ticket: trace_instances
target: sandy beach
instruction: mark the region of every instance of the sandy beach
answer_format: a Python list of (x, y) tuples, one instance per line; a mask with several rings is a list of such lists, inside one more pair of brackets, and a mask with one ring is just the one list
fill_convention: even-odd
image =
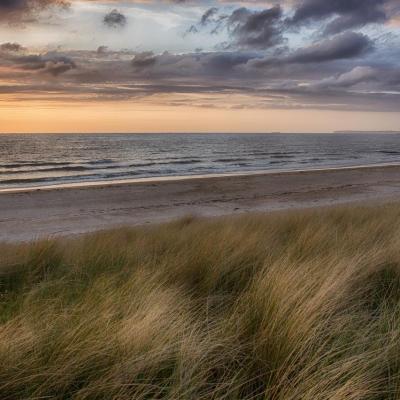
[(238, 213), (259, 212), (362, 202), (382, 202), (398, 199), (400, 195), (400, 165), (379, 167), (347, 168), (326, 170), (215, 177), (205, 177), (108, 184), (99, 184), (88, 186), (41, 189), (0, 193), (0, 241), (23, 241), (52, 236), (79, 234), (119, 226), (145, 224), (166, 221), (187, 215), (206, 216), (219, 216)]

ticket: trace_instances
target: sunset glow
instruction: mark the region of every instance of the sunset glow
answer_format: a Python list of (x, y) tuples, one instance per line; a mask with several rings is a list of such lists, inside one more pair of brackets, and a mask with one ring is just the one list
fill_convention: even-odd
[(313, 132), (344, 130), (398, 130), (400, 125), (400, 30), (399, 23), (400, 8), (396, 0), (340, 1), (335, 3), (315, 0), (281, 1), (123, 1), (95, 1), (23, 0), (0, 3), (0, 133), (15, 132)]

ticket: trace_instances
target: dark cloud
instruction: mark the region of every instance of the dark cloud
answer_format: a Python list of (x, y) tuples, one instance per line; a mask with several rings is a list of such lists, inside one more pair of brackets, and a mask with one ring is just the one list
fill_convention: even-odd
[(348, 29), (359, 28), (371, 23), (381, 23), (387, 21), (389, 17), (386, 12), (385, 7), (391, 0), (301, 0), (298, 5), (293, 16), (289, 22), (294, 25), (300, 25), (312, 21), (324, 20), (333, 17), (333, 20), (329, 22), (325, 29), (326, 34), (338, 33)]
[(211, 22), (212, 22), (213, 18), (218, 12), (218, 8), (214, 7), (213, 7), (209, 9), (202, 15), (200, 22), (200, 24), (204, 26)]
[(234, 11), (228, 19), (227, 24), (230, 31), (234, 38), (235, 43), (239, 46), (261, 49), (266, 49), (282, 42), (282, 32), (280, 24), (282, 13), (281, 6), (276, 6), (272, 8), (259, 11), (251, 11), (245, 8), (240, 8)]
[(103, 21), (103, 22), (107, 27), (114, 28), (120, 28), (125, 26), (127, 22), (126, 16), (117, 10), (115, 9), (110, 12), (104, 16)]
[(367, 36), (360, 33), (350, 32), (345, 32), (330, 39), (327, 39), (305, 48), (299, 50), (287, 58), (287, 62), (300, 63), (317, 63), (358, 57), (373, 49), (373, 43)]
[(43, 67), (40, 71), (43, 73), (49, 74), (55, 77), (59, 76), (59, 75), (76, 68), (76, 65), (72, 60), (65, 57), (62, 57), (62, 58), (50, 60), (45, 61), (45, 63)]
[(222, 52), (224, 53), (208, 54), (205, 58), (205, 64), (210, 68), (221, 73), (231, 72), (236, 66), (244, 65), (250, 60), (254, 58), (254, 55), (244, 53), (236, 52)]
[(135, 70), (143, 70), (153, 66), (156, 63), (157, 59), (153, 52), (143, 52), (135, 55), (135, 56), (131, 63)]
[[(75, 96), (90, 101), (140, 99), (147, 96), (159, 96), (163, 104), (182, 105), (191, 101), (194, 106), (225, 107), (223, 95), (227, 103), (234, 97), (238, 98), (236, 108), (309, 108), (395, 111), (400, 103), (400, 85), (398, 37), (392, 24), (380, 33), (374, 30), (374, 41), (364, 34), (351, 31), (368, 23), (388, 21), (390, 10), (398, 10), (399, 6), (392, 0), (346, 0), (319, 1), (315, 0), (291, 0), (279, 2), (281, 6), (265, 8), (265, 2), (255, 0), (235, 2), (220, 1), (218, 7), (207, 8), (190, 33), (223, 33), (224, 40), (228, 34), (228, 41), (211, 52), (209, 44), (204, 43), (205, 50), (182, 53), (123, 50), (114, 50), (120, 44), (107, 41), (112, 47), (101, 46), (96, 50), (57, 51), (39, 54), (16, 43), (0, 43), (0, 80), (8, 84), (0, 87), (0, 93), (48, 94), (48, 98), (71, 100)], [(127, 23), (126, 17), (116, 9), (104, 16), (104, 25), (118, 29)], [(32, 7), (26, 8), (27, 0), (12, 1), (6, 0), (0, 3), (0, 13), (5, 9), (6, 2), (13, 3), (12, 10), (21, 14), (23, 9), (32, 11), (25, 12), (25, 18), (36, 13)], [(172, 7), (171, 3), (186, 3), (198, 6), (198, 2), (165, 0), (162, 7), (154, 0), (152, 4), (162, 10), (172, 9), (182, 11), (184, 7)], [(293, 26), (299, 29), (299, 37), (292, 43), (286, 41), (284, 33), (293, 33)], [(300, 31), (300, 27), (309, 22), (313, 33)], [(319, 36), (321, 25), (326, 27), (325, 33), (331, 33), (329, 38)], [(42, 3), (40, 10), (47, 8), (44, 4), (61, 4), (48, 1)], [(202, 44), (193, 39), (193, 48)], [(310, 43), (310, 37), (319, 41)]]
[(362, 84), (372, 82), (376, 82), (380, 80), (380, 73), (382, 72), (377, 69), (367, 66), (357, 66), (351, 70), (341, 74), (331, 77), (326, 78), (321, 81), (313, 83), (314, 87), (321, 88), (350, 88)]
[(131, 63), (137, 73), (144, 77), (148, 77), (160, 79), (173, 79), (179, 77), (188, 77), (192, 78), (224, 76), (228, 78), (235, 74), (235, 68), (245, 64), (256, 56), (253, 54), (249, 54), (241, 52), (221, 52), (199, 53), (173, 54), (166, 52), (156, 55), (151, 52), (137, 53)]
[(102, 45), (97, 48), (97, 53), (100, 54), (104, 54), (108, 52), (108, 47), (104, 45)]
[(25, 49), (18, 43), (12, 43), (8, 42), (0, 45), (0, 51), (11, 52), (19, 52)]
[[(397, 111), (400, 98), (400, 74), (396, 65), (383, 64), (371, 66), (362, 58), (341, 58), (340, 63), (330, 62), (320, 62), (322, 57), (317, 57), (314, 63), (308, 62), (308, 57), (305, 63), (293, 62), (300, 57), (298, 51), (281, 58), (280, 64), (272, 64), (264, 68), (255, 68), (255, 63), (260, 61), (260, 54), (240, 51), (176, 54), (166, 52), (159, 54), (145, 52), (133, 54), (125, 52), (108, 52), (108, 57), (100, 56), (96, 51), (53, 52), (40, 55), (21, 53), (5, 53), (0, 56), (0, 66), (12, 67), (0, 69), (0, 78), (18, 81), (18, 85), (0, 86), (0, 93), (15, 93), (16, 99), (21, 93), (21, 99), (26, 99), (29, 94), (48, 94), (49, 101), (57, 93), (57, 98), (72, 101), (77, 96), (88, 101), (101, 100), (139, 100), (147, 96), (168, 95), (158, 97), (163, 104), (178, 105), (190, 105), (198, 107), (227, 107), (234, 100), (237, 108), (291, 108), (295, 109), (308, 108), (380, 111)], [(58, 79), (37, 79), (38, 74), (52, 76)]]
[(257, 60), (252, 63), (255, 67), (259, 68), (277, 65), (294, 64), (314, 64), (334, 62), (334, 61), (351, 59), (359, 57), (373, 50), (374, 46), (368, 36), (358, 33), (348, 31), (337, 35), (329, 39), (325, 39), (307, 47), (301, 48), (285, 56), (278, 56), (266, 57), (262, 60)]
[(228, 16), (229, 15), (221, 14), (219, 8), (215, 7), (211, 7), (204, 12), (199, 21), (198, 24), (190, 26), (190, 28), (186, 31), (185, 35), (192, 33), (193, 34), (199, 33), (203, 29), (211, 26), (211, 30), (210, 33), (214, 34), (219, 33), (220, 30), (224, 28), (223, 22), (227, 20)]
[(68, 0), (0, 0), (0, 20), (6, 21), (10, 23), (21, 22), (30, 22), (35, 20), (37, 14), (44, 10), (54, 8), (59, 8), (66, 9), (70, 4)]
[(0, 60), (7, 65), (18, 70), (32, 71), (45, 74), (48, 74), (56, 77), (66, 72), (76, 68), (76, 64), (70, 57), (60, 54), (55, 53), (37, 54), (16, 54), (12, 53), (4, 54), (4, 52), (0, 59)]
[(229, 14), (220, 13), (219, 9), (215, 7), (208, 9), (202, 16), (198, 24), (191, 26), (187, 33), (198, 33), (202, 28), (212, 26), (211, 33), (219, 33), (223, 28), (227, 30), (231, 39), (226, 47), (234, 47), (258, 49), (266, 49), (275, 46), (283, 41), (282, 16), (282, 8), (278, 5), (272, 8), (261, 10), (251, 10), (244, 7), (238, 8)]

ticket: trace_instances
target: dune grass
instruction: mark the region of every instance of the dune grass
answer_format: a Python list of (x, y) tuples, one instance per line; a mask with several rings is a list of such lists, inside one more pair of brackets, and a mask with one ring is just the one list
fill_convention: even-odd
[(255, 215), (209, 220), (186, 218), (169, 224), (103, 232), (73, 239), (48, 240), (27, 244), (0, 246), (0, 399), (266, 399), (270, 400), (361, 399), (400, 399), (400, 204), (371, 208), (357, 207), (267, 215)]

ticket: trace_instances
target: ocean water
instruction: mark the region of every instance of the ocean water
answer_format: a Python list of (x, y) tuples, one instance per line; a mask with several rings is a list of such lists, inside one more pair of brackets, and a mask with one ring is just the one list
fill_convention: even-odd
[(340, 134), (162, 134), (58, 135), (0, 135), (0, 190), (14, 188), (43, 186), (73, 183), (156, 177), (197, 175), (279, 170), (281, 171), (380, 164), (400, 164), (400, 134)]

